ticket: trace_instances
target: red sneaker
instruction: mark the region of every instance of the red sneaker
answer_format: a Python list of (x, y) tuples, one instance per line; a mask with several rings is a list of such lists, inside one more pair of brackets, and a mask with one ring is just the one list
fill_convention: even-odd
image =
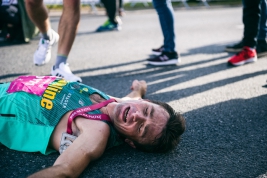
[(257, 61), (257, 57), (256, 50), (254, 49), (250, 49), (252, 48), (246, 46), (244, 47), (243, 47), (242, 51), (238, 53), (232, 57), (228, 60), (228, 64), (230, 64), (236, 66), (244, 65), (245, 63), (249, 63)]

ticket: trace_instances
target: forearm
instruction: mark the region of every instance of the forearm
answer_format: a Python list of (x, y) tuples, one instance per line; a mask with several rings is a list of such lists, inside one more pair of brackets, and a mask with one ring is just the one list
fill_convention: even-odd
[(124, 97), (123, 98), (137, 99), (143, 98), (142, 97), (142, 95), (140, 91), (134, 90), (132, 91), (127, 95)]
[(147, 85), (145, 81), (144, 80), (138, 81), (140, 80), (134, 80), (132, 83), (131, 87), (130, 87), (132, 91), (128, 94), (122, 98), (117, 98), (112, 96), (108, 96), (117, 100), (123, 99), (121, 100), (130, 100), (134, 99), (135, 100), (143, 98), (146, 93), (147, 89)]
[(143, 98), (146, 93), (147, 89), (147, 85), (145, 81), (144, 80), (138, 81), (140, 80), (134, 80), (132, 84), (131, 89), (132, 90), (129, 94), (125, 96), (125, 98), (138, 99)]

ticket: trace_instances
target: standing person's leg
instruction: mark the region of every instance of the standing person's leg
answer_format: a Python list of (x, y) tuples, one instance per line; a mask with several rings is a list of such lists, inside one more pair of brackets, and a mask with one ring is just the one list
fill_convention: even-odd
[(42, 37), (39, 42), (39, 46), (34, 55), (34, 64), (37, 65), (42, 65), (48, 62), (51, 58), (51, 46), (57, 42), (59, 38), (58, 34), (53, 30), (52, 30), (48, 16), (47, 7), (43, 4), (43, 0), (25, 0), (25, 5), (27, 13), (29, 17), (32, 21), (38, 28), (40, 31), (42, 35)]
[(260, 9), (260, 4), (261, 0), (252, 0), (254, 1), (248, 0), (243, 0), (243, 18), (244, 28), (243, 47), (242, 51), (238, 53), (232, 57), (228, 60), (228, 64), (236, 66), (243, 65), (243, 64), (257, 61), (257, 56), (255, 48), (256, 48), (257, 38), (259, 29)]
[[(243, 37), (242, 40), (234, 44), (228, 45), (226, 46), (225, 51), (226, 52), (238, 52), (242, 51), (243, 47)], [(242, 0), (242, 4), (244, 4), (244, 0)]]
[(48, 33), (46, 32), (51, 28), (50, 23), (48, 16), (48, 14), (47, 9), (43, 3), (43, 0), (25, 0), (25, 5), (27, 13), (29, 17), (32, 21), (38, 28), (42, 34)]
[(63, 77), (67, 80), (72, 81), (76, 81), (80, 82), (82, 81), (80, 77), (75, 76), (71, 71), (66, 62), (67, 62), (67, 58), (71, 49), (72, 46), (75, 39), (76, 34), (80, 18), (80, 0), (71, 1), (65, 0), (67, 1), (63, 1), (63, 11), (59, 24), (58, 30), (60, 37), (59, 43), (58, 45), (58, 49), (56, 62), (52, 69), (51, 74), (55, 76), (58, 76)]
[(103, 3), (107, 13), (108, 19), (104, 24), (99, 27), (98, 27), (96, 31), (99, 32), (104, 31), (119, 30), (121, 29), (120, 25), (120, 21), (119, 23), (117, 18), (116, 20), (117, 3), (117, 0), (102, 0), (101, 2)]
[(170, 0), (153, 0), (153, 4), (158, 14), (159, 19), (162, 31), (164, 38), (164, 51), (169, 52), (174, 52), (175, 50), (175, 40), (174, 23), (173, 8)]
[(164, 38), (164, 42), (163, 49), (162, 53), (158, 56), (154, 58), (148, 59), (149, 63), (149, 64), (156, 65), (164, 65), (175, 64), (180, 61), (178, 61), (178, 55), (175, 49), (175, 38), (174, 21), (173, 8), (171, 2), (171, 0), (153, 0), (153, 4), (158, 14), (161, 27)]
[(107, 11), (108, 17), (110, 22), (114, 24), (117, 24), (116, 20), (115, 22), (116, 10), (116, 0), (109, 0), (105, 1), (106, 3), (104, 4)]
[(244, 34), (243, 45), (251, 48), (255, 48), (256, 46), (257, 39), (259, 28), (260, 10), (260, 4), (261, 0), (252, 0), (254, 1), (248, 0), (244, 0), (243, 9), (243, 16), (244, 30)]
[(267, 34), (267, 0), (262, 0), (261, 3), (260, 24), (258, 36), (257, 41), (256, 52), (257, 50), (257, 56), (260, 57), (267, 55), (267, 44), (266, 40)]

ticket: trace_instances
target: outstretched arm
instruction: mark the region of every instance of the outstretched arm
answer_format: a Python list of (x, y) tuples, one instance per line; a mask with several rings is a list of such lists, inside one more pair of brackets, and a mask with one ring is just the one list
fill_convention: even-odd
[(147, 89), (147, 85), (145, 81), (143, 80), (134, 80), (132, 83), (131, 87), (129, 88), (132, 90), (129, 94), (122, 98), (123, 99), (139, 99), (143, 98), (146, 93)]

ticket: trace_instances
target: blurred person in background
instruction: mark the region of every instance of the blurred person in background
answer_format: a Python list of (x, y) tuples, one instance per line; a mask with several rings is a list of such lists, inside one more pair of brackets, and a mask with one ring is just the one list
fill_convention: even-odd
[(1, 41), (13, 43), (22, 43), (29, 42), (32, 38), (38, 34), (38, 30), (35, 26), (31, 21), (27, 15), (25, 7), (24, 2), (23, 0), (2, 0), (0, 3), (0, 31)]

